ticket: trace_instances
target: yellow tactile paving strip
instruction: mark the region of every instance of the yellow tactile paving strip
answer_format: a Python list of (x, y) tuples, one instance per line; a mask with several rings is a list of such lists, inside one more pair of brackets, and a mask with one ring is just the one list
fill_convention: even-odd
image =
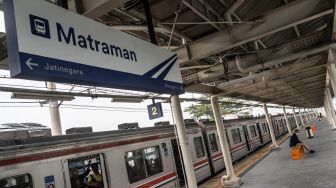
[[(264, 157), (271, 151), (269, 145), (268, 145), (258, 150), (258, 151), (251, 154), (247, 157), (234, 164), (234, 170), (237, 176), (240, 176), (251, 167)], [(202, 188), (222, 188), (221, 181), (221, 177), (227, 173), (224, 171), (218, 174), (214, 177), (200, 185), (199, 187)], [(279, 145), (283, 143), (289, 137), (285, 136), (284, 136), (277, 141)]]

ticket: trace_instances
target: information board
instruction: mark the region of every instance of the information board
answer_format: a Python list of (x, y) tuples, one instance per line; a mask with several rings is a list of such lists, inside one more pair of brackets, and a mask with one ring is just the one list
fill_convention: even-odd
[(4, 8), (5, 22), (9, 61), (10, 73), (12, 77), (36, 80), (82, 84), (114, 88), (172, 94), (179, 94), (184, 93), (184, 90), (176, 54), (170, 51), (133, 36), (100, 23), (57, 6), (44, 0), (3, 0)]

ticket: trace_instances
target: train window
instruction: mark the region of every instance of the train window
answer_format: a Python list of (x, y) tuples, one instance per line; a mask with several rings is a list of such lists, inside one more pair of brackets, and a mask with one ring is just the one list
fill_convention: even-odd
[(262, 123), (262, 127), (263, 133), (267, 133), (267, 128), (265, 123)]
[(104, 179), (103, 164), (103, 160), (102, 155), (98, 154), (92, 154), (94, 155), (89, 155), (71, 159), (67, 160), (70, 177), (70, 180), (71, 188), (79, 188), (96, 185), (99, 185), (99, 187), (104, 187)]
[(143, 159), (142, 149), (138, 150), (135, 150), (130, 152), (126, 152), (125, 161), (126, 159), (126, 166), (130, 183), (134, 183), (135, 182), (146, 178), (145, 168), (144, 164)]
[(159, 146), (154, 146), (148, 148), (140, 149), (128, 152), (125, 153), (125, 159), (128, 176), (130, 183), (133, 183), (141, 180), (153, 175), (163, 172), (162, 162), (160, 153), (160, 149)]
[(233, 144), (236, 144), (241, 142), (242, 141), (239, 128), (235, 128), (237, 129), (231, 129), (231, 133), (233, 141)]
[(148, 176), (151, 176), (159, 173), (163, 171), (161, 159), (160, 155), (160, 151), (159, 146), (154, 146), (156, 147), (152, 147), (146, 148), (144, 150), (144, 157), (145, 159), (147, 172)]
[(254, 125), (253, 125), (249, 127), (251, 134), (252, 139), (253, 138), (257, 136), (256, 130)]
[(285, 124), (284, 123), (284, 119), (281, 119), (280, 121), (282, 129), (283, 128)]
[(279, 120), (277, 122), (279, 128), (283, 127), (282, 126), (282, 122), (283, 121)]
[(33, 183), (32, 178), (30, 174), (24, 174), (22, 175), (14, 176), (1, 179), (0, 180), (0, 188), (33, 188)]
[(218, 147), (215, 134), (213, 133), (214, 134), (209, 134), (209, 140), (211, 152), (214, 152), (218, 151)]
[(276, 128), (278, 126), (278, 122), (275, 120), (274, 119), (273, 123)]
[(205, 156), (204, 148), (203, 146), (202, 137), (195, 137), (194, 140), (194, 144), (196, 152), (197, 159), (198, 158), (200, 158)]

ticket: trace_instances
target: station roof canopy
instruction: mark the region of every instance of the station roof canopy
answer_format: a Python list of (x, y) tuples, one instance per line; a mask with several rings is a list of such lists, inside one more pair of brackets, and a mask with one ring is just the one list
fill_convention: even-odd
[[(186, 91), (191, 92), (210, 94), (219, 94), (225, 96), (270, 103), (304, 107), (323, 107), (324, 89), (330, 85), (327, 81), (327, 62), (334, 61), (332, 49), (336, 47), (333, 43), (335, 35), (335, 1), (328, 0), (192, 0), (149, 0), (158, 44), (177, 53), (179, 62)], [(140, 0), (68, 0), (69, 9), (97, 21), (149, 41), (149, 37), (143, 5)], [(0, 68), (7, 69), (5, 39), (5, 34), (0, 32)]]

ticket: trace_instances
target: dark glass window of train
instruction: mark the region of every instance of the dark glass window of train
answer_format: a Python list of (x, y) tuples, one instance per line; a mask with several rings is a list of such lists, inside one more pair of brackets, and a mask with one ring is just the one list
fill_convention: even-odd
[(256, 130), (254, 125), (253, 125), (249, 127), (251, 134), (252, 139), (253, 138), (257, 136)]
[(0, 180), (0, 188), (33, 188), (33, 184), (32, 177), (30, 174), (25, 174), (21, 175), (13, 176), (1, 179)]
[(159, 146), (152, 146), (154, 147), (150, 147), (136, 150), (128, 152), (125, 153), (125, 159), (129, 182), (132, 183), (139, 181), (153, 175), (163, 172), (163, 170), (160, 152)]
[(214, 134), (209, 134), (209, 140), (211, 151), (211, 152), (215, 152), (218, 151), (218, 147), (215, 134), (213, 133)]
[[(89, 182), (99, 183), (104, 188), (104, 184), (103, 175), (101, 161), (102, 160), (99, 154), (92, 154), (94, 155), (89, 155), (76, 158), (68, 159), (68, 167), (69, 171), (71, 188), (84, 188), (88, 186)], [(98, 168), (96, 174), (94, 171), (94, 168)], [(95, 173), (95, 175), (91, 175), (94, 174)]]
[(239, 128), (235, 128), (237, 129), (231, 129), (231, 132), (233, 143), (234, 144), (240, 143), (242, 140), (240, 133), (240, 132)]
[(266, 123), (262, 123), (262, 127), (263, 133), (267, 133), (267, 130)]
[(202, 137), (195, 137), (194, 140), (194, 144), (197, 158), (200, 158), (205, 156), (204, 148), (203, 146)]

